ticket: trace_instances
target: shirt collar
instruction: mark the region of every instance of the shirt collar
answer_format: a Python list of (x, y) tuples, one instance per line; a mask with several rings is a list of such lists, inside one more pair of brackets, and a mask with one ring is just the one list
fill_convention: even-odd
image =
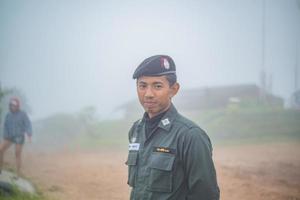
[(159, 127), (167, 131), (169, 131), (177, 115), (177, 111), (173, 104), (171, 104), (170, 108), (168, 110), (163, 117), (162, 117), (160, 122), (158, 126)]
[(148, 122), (151, 124), (151, 123), (155, 123), (156, 121), (160, 121), (167, 111), (165, 111), (157, 115), (152, 118), (149, 118), (148, 112), (147, 114), (145, 111), (144, 116), (145, 122), (149, 123)]
[[(162, 117), (158, 125), (158, 127), (164, 129), (164, 130), (169, 131), (175, 118), (176, 118), (178, 112), (177, 111), (174, 105), (172, 103), (169, 109), (168, 109)], [(149, 120), (148, 115), (147, 113), (144, 113), (144, 115), (142, 119), (142, 122), (144, 123), (147, 121), (145, 120)]]

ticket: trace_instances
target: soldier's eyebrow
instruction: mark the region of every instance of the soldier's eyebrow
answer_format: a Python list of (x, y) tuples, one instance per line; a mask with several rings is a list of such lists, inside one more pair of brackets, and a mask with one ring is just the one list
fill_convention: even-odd
[(152, 83), (153, 85), (160, 84), (165, 84), (163, 82), (157, 81)]
[(139, 83), (137, 84), (143, 84), (145, 85), (149, 84), (153, 85), (162, 84), (160, 85), (165, 84), (161, 81), (157, 81), (149, 83), (141, 80), (137, 82)]
[(148, 84), (146, 82), (142, 81), (138, 81), (138, 84)]

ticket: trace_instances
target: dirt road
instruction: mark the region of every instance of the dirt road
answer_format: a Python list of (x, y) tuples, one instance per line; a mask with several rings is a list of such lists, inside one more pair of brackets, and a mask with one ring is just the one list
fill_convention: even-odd
[[(34, 153), (27, 150), (25, 154), (24, 172), (39, 188), (43, 193), (51, 199), (60, 200), (123, 200), (128, 199), (129, 193), (129, 189), (126, 184), (127, 169), (124, 164), (126, 157), (126, 152), (117, 151), (77, 152), (66, 151), (53, 153)], [(223, 146), (215, 147), (214, 155), (218, 176), (222, 200), (277, 200), (281, 199), (292, 200), (300, 200), (300, 144), (267, 144), (269, 145)], [(12, 153), (10, 153), (6, 159), (10, 166), (13, 162)]]

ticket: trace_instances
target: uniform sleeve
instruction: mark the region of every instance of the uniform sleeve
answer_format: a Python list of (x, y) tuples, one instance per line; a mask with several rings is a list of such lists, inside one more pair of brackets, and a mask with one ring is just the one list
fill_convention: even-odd
[(217, 183), (215, 167), (212, 158), (212, 147), (209, 138), (204, 131), (199, 128), (191, 128), (188, 134), (186, 134), (185, 143), (183, 151), (184, 168), (185, 174), (187, 178), (188, 189), (188, 193), (187, 200), (218, 200), (220, 195), (219, 188)]
[(134, 127), (136, 125), (133, 125), (130, 129), (128, 133), (128, 138), (129, 144), (133, 133)]
[(134, 123), (130, 129), (128, 135), (129, 144), (131, 141), (132, 137), (137, 137), (135, 136), (134, 135), (135, 129), (137, 128), (140, 122), (140, 120), (139, 120), (135, 122)]
[(24, 114), (24, 122), (25, 132), (26, 132), (28, 136), (32, 136), (32, 125), (30, 120), (27, 114), (25, 112)]

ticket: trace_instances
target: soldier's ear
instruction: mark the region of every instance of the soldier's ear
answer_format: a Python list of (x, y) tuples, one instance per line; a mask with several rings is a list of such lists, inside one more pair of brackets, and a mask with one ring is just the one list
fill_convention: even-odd
[(177, 93), (179, 91), (180, 87), (179, 83), (175, 82), (177, 83), (175, 83), (170, 87), (171, 91), (170, 94), (170, 98), (174, 97)]

